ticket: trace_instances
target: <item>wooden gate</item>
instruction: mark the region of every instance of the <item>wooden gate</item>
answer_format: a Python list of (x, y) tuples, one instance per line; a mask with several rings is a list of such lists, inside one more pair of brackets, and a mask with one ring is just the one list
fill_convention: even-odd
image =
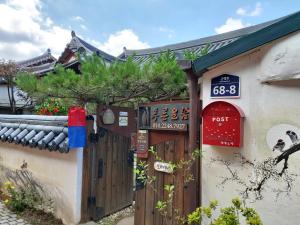
[[(130, 126), (118, 128), (118, 122), (114, 125), (107, 126), (101, 123), (100, 117), (97, 121), (97, 132), (93, 130), (94, 120), (89, 120), (87, 126), (88, 130), (87, 141), (87, 146), (84, 150), (83, 177), (82, 200), (82, 222), (93, 220), (98, 220), (104, 217), (131, 205), (133, 201), (133, 160), (132, 153), (130, 149), (130, 133), (132, 129), (135, 129), (135, 123), (134, 121), (135, 115), (133, 110), (125, 109), (130, 111), (129, 118)], [(120, 110), (122, 111), (121, 107), (113, 110), (117, 116)], [(119, 121), (117, 117), (115, 121)]]
[[(136, 200), (135, 225), (177, 225), (178, 223), (176, 217), (186, 215), (192, 211), (199, 203), (199, 181), (197, 178), (198, 169), (196, 172), (195, 180), (196, 184), (192, 185), (184, 185), (184, 173), (182, 170), (173, 175), (166, 173), (155, 171), (153, 167), (155, 160), (153, 154), (149, 154), (149, 158), (145, 161), (149, 166), (149, 170), (148, 172), (149, 176), (156, 176), (156, 181), (151, 185), (147, 185), (136, 192)], [(149, 142), (155, 149), (159, 157), (163, 160), (168, 162), (169, 161), (177, 163), (181, 160), (188, 159), (189, 155), (188, 150), (188, 136), (186, 132), (164, 131), (151, 131), (149, 134)], [(173, 201), (173, 209), (168, 211), (168, 217), (163, 217), (155, 207), (158, 200), (162, 201), (167, 199), (168, 192), (164, 191), (164, 185), (171, 184), (176, 185)], [(197, 163), (198, 167), (199, 163)]]

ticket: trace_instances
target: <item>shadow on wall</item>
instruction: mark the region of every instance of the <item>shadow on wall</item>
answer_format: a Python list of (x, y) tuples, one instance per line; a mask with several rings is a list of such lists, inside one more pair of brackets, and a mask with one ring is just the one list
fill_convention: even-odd
[(2, 158), (0, 156), (0, 188), (7, 180), (13, 183), (17, 189), (22, 189), (28, 191), (29, 195), (34, 193), (36, 198), (38, 199), (33, 207), (40, 210), (54, 214), (56, 217), (61, 218), (64, 224), (73, 224), (72, 218), (74, 217), (70, 202), (66, 201), (63, 191), (59, 190), (59, 188), (44, 184), (37, 179), (27, 168), (27, 164), (25, 161), (20, 167), (20, 169), (12, 170), (8, 168), (3, 166), (1, 162)]

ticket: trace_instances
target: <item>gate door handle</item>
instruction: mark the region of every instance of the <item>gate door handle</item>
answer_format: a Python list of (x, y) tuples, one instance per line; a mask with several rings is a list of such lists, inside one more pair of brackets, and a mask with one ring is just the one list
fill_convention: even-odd
[(102, 178), (103, 176), (103, 159), (99, 159), (98, 164), (98, 178)]

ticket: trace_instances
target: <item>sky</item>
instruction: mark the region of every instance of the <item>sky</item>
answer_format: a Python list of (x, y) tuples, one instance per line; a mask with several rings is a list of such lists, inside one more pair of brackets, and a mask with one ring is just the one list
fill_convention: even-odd
[(300, 0), (262, 0), (258, 1), (246, 0), (131, 0), (22, 0), (0, 0), (0, 59), (23, 60), (43, 54), (49, 47), (54, 57), (59, 57), (71, 39), (71, 30), (75, 31), (76, 35), (98, 48), (108, 53), (116, 56), (123, 52), (123, 47), (129, 49), (138, 49), (156, 47), (186, 41), (217, 34), (257, 24), (284, 16), (300, 10)]

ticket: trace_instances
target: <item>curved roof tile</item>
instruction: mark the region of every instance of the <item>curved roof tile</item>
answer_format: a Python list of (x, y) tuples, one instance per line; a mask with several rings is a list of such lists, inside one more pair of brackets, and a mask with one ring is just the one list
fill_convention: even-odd
[(6, 142), (18, 144), (22, 144), (24, 146), (28, 146), (32, 148), (38, 148), (41, 150), (43, 149), (51, 151), (58, 151), (62, 153), (69, 153), (68, 141), (68, 137), (67, 118), (66, 116), (48, 116), (26, 115), (0, 115), (0, 138), (2, 142)]
[[(153, 48), (144, 49), (136, 50), (129, 50), (125, 48), (123, 53), (118, 57), (124, 59), (130, 56), (137, 62), (143, 61), (152, 55), (155, 55), (169, 50), (176, 53), (181, 52), (180, 56), (183, 57), (182, 53), (186, 50), (188, 50), (195, 53), (199, 53), (203, 48), (209, 45), (208, 50), (209, 53), (221, 48), (239, 39), (240, 38), (255, 32), (277, 22), (281, 20), (286, 17), (278, 19), (252, 26), (233, 31), (202, 38), (185, 42), (174, 44)], [(181, 57), (177, 59), (182, 59)]]

